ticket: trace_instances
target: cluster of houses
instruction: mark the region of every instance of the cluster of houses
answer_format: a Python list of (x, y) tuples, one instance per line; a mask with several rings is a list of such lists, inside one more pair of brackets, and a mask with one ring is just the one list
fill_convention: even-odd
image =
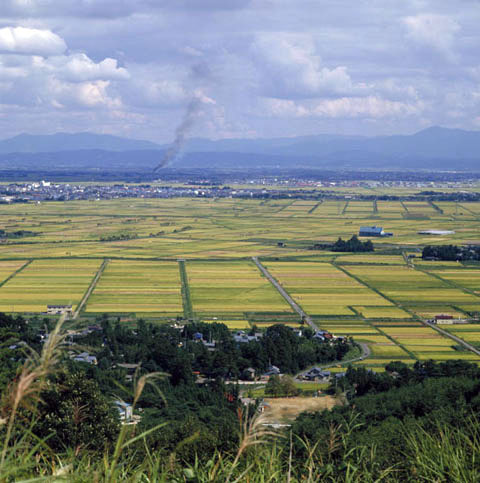
[[(314, 382), (326, 383), (330, 381), (332, 377), (332, 373), (330, 371), (322, 369), (318, 367), (313, 367), (299, 376), (299, 378), (305, 381)], [(339, 379), (346, 376), (346, 372), (337, 372), (333, 374), (333, 378)]]
[(72, 305), (47, 305), (46, 315), (51, 315), (65, 315), (63, 314), (72, 315), (73, 314), (73, 310)]

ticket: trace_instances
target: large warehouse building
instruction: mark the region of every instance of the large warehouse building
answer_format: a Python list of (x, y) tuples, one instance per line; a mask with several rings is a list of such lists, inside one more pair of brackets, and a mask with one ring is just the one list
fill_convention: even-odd
[(372, 226), (370, 227), (360, 227), (359, 234), (360, 237), (388, 237), (393, 236), (393, 233), (389, 233), (385, 232), (384, 231), (382, 227)]

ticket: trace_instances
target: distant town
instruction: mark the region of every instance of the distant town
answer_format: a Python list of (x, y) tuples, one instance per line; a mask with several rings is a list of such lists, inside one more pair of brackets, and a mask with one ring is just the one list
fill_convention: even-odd
[[(10, 203), (81, 200), (102, 200), (126, 198), (164, 198), (187, 197), (226, 198), (259, 198), (263, 199), (288, 198), (313, 199), (323, 198), (342, 199), (397, 199), (401, 197), (397, 194), (378, 193), (374, 190), (401, 188), (419, 191), (416, 193), (403, 195), (401, 199), (426, 199), (476, 201), (480, 199), (480, 192), (472, 191), (479, 185), (476, 180), (454, 182), (385, 181), (323, 181), (304, 179), (293, 179), (261, 177), (245, 180), (231, 180), (232, 186), (217, 184), (208, 179), (197, 179), (193, 181), (173, 182), (167, 183), (161, 180), (151, 183), (59, 183), (45, 180), (22, 183), (18, 182), (0, 185), (0, 203)], [(364, 195), (358, 192), (359, 188), (367, 191)], [(350, 193), (347, 188), (353, 189)], [(371, 195), (367, 190), (372, 190)]]

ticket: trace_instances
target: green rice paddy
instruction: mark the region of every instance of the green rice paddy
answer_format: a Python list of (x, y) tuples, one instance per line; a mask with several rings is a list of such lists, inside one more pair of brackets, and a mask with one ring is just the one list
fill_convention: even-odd
[[(87, 318), (106, 313), (132, 318), (144, 317), (161, 322), (184, 315), (186, 302), (194, 318), (212, 322), (222, 322), (233, 330), (246, 329), (255, 324), (264, 328), (277, 322), (298, 327), (299, 317), (251, 261), (256, 256), (291, 296), (320, 326), (338, 335), (346, 335), (370, 346), (371, 358), (358, 362), (376, 369), (389, 360), (455, 359), (480, 360), (475, 354), (457, 347), (455, 342), (421, 323), (441, 312), (464, 318), (480, 312), (480, 267), (456, 262), (432, 262), (414, 258), (407, 264), (406, 255), (418, 257), (424, 244), (463, 244), (480, 242), (480, 203), (436, 203), (438, 210), (427, 202), (409, 201), (378, 201), (376, 205), (369, 201), (274, 199), (176, 199), (132, 199), (0, 205), (0, 228), (7, 231), (28, 230), (37, 235), (18, 239), (7, 239), (0, 246), (0, 311), (33, 314), (45, 312), (47, 305), (72, 304), (75, 309), (86, 294), (104, 260), (109, 261), (82, 309), (81, 317)], [(314, 243), (334, 242), (338, 237), (349, 238), (363, 225), (378, 225), (395, 234), (393, 238), (374, 239), (375, 253), (345, 254), (310, 249)], [(448, 332), (480, 346), (480, 324), (444, 326)], [(424, 229), (453, 230), (454, 234), (435, 237), (417, 234)], [(183, 287), (178, 262), (184, 259), (187, 288)]]

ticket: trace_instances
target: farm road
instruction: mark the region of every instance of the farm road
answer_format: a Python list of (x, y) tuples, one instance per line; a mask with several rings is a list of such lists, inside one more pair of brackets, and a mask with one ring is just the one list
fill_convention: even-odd
[(314, 331), (318, 331), (318, 328), (311, 317), (304, 312), (301, 308), (292, 298), (285, 290), (280, 284), (260, 262), (257, 257), (252, 257), (253, 262), (284, 298), (289, 304), (302, 318)]
[(430, 327), (438, 332), (458, 343), (477, 355), (480, 355), (480, 350), (464, 340), (456, 336), (441, 328), (436, 325), (426, 321), (422, 320), (423, 324)]
[[(371, 353), (370, 349), (366, 343), (356, 343), (361, 347), (362, 353), (358, 356), (354, 358), (346, 360), (336, 361), (332, 363), (326, 364), (325, 365), (321, 364), (313, 366), (311, 367), (319, 367), (322, 369), (326, 369), (340, 365), (345, 365), (365, 359), (369, 357)], [(299, 374), (295, 375), (295, 382), (306, 382), (301, 379), (301, 377), (303, 374), (308, 372), (311, 368), (303, 370)]]
[(77, 319), (77, 318), (96, 286), (100, 277), (104, 271), (109, 261), (108, 259), (104, 259), (104, 260), (97, 273), (91, 283), (88, 289), (77, 308), (72, 318), (73, 320)]

